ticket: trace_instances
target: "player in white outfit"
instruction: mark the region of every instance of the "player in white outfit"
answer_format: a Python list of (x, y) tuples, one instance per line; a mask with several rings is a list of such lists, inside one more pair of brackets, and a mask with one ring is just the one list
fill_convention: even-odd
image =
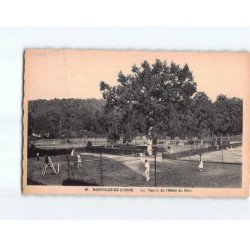
[(81, 161), (81, 157), (80, 154), (77, 154), (77, 166), (78, 168), (82, 167)]
[(200, 156), (199, 169), (199, 171), (203, 171), (203, 157), (201, 156), (203, 156), (201, 151)]
[(150, 179), (150, 165), (147, 159), (145, 161), (145, 176), (147, 183)]

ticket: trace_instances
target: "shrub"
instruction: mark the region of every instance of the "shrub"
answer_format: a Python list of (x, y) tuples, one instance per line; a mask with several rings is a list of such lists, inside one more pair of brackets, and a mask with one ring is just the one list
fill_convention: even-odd
[(120, 136), (114, 132), (110, 134), (109, 134), (107, 138), (109, 143), (113, 144), (114, 142), (114, 144), (118, 141), (120, 140)]
[(92, 143), (93, 142), (89, 141), (87, 143), (87, 148), (91, 148), (92, 147)]
[(162, 158), (165, 159), (177, 159), (173, 156), (168, 152), (163, 152), (162, 154)]
[(152, 141), (152, 144), (155, 145), (157, 144), (157, 138), (155, 136)]
[(195, 141), (193, 140), (188, 140), (187, 143), (189, 145), (194, 145), (195, 143)]
[[(133, 136), (130, 134), (125, 134), (123, 138), (123, 143), (128, 143), (132, 141), (133, 140)], [(120, 139), (120, 138), (119, 137), (119, 139)]]

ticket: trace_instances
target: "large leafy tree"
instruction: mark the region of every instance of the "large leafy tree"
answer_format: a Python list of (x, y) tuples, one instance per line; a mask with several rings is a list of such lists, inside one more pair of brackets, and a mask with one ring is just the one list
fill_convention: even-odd
[[(108, 84), (102, 81), (100, 84), (100, 89), (106, 102), (106, 106), (105, 107), (106, 113), (111, 113), (115, 109), (119, 110), (121, 114), (120, 124), (123, 126), (122, 130), (126, 130), (127, 125), (132, 128), (146, 134), (150, 137), (156, 135), (159, 130), (171, 131), (174, 134), (181, 130), (180, 119), (175, 119), (178, 124), (173, 124), (173, 117), (184, 117), (191, 103), (191, 98), (196, 91), (196, 84), (192, 73), (186, 63), (183, 67), (172, 62), (169, 66), (166, 61), (165, 61), (156, 60), (154, 64), (150, 65), (146, 60), (138, 68), (135, 64), (131, 69), (131, 73), (126, 75), (121, 72), (118, 75), (117, 86), (112, 87)], [(177, 129), (177, 131), (172, 130)]]
[(219, 95), (214, 103), (215, 121), (214, 120), (215, 126), (215, 133), (218, 134), (238, 134), (242, 133), (243, 113), (243, 102), (241, 99), (237, 98), (228, 98), (227, 96), (223, 95)]
[(210, 99), (204, 92), (197, 92), (194, 97), (192, 101), (191, 108), (192, 118), (193, 116), (192, 122), (191, 131), (193, 131), (193, 135), (197, 135), (201, 137), (203, 137), (203, 135), (208, 135), (213, 133), (214, 129), (214, 113), (212, 101)]

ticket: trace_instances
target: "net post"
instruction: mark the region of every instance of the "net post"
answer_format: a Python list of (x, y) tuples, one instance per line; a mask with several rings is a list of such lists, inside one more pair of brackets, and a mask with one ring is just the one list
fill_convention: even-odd
[(99, 162), (100, 168), (100, 174), (101, 182), (101, 186), (103, 186), (103, 177), (102, 164), (102, 154), (100, 150), (100, 164)]
[(224, 163), (223, 154), (223, 147), (222, 150), (222, 165)]
[(154, 154), (154, 164), (155, 172), (154, 170), (155, 174), (155, 187), (157, 187), (157, 180), (156, 167), (157, 169), (156, 162), (156, 156), (157, 154), (155, 146), (154, 148), (154, 152), (153, 150)]
[(68, 179), (70, 179), (70, 172), (69, 159), (69, 149), (68, 151), (67, 157), (68, 169)]

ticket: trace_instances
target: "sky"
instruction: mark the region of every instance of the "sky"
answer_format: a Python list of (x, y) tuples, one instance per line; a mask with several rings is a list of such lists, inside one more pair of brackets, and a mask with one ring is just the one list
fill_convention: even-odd
[(224, 94), (230, 97), (235, 97), (246, 98), (246, 87), (249, 83), (250, 75), (250, 56), (246, 53), (235, 53), (225, 52), (221, 53), (211, 52), (175, 52), (153, 51), (124, 51), (80, 50), (27, 50), (25, 53), (25, 68), (24, 72), (25, 84), (25, 94), (28, 100), (42, 99), (67, 98), (103, 98), (99, 89), (100, 82), (104, 81), (112, 86), (117, 85), (117, 77), (120, 70), (126, 74), (130, 72), (133, 64), (139, 66), (145, 60), (154, 63), (156, 59), (165, 60), (170, 64), (172, 61), (182, 66), (187, 63), (194, 76), (198, 91), (204, 92), (214, 101), (219, 94)]

